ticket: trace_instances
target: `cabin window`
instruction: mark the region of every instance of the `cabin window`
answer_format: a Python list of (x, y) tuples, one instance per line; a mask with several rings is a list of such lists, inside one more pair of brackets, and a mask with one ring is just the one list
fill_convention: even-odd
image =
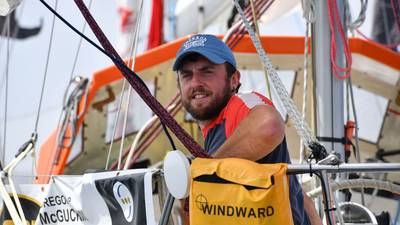
[(79, 129), (79, 131), (75, 138), (74, 143), (71, 148), (71, 151), (68, 157), (67, 164), (71, 163), (81, 152), (82, 154), (83, 133), (83, 129)]
[[(127, 98), (128, 90), (125, 90), (123, 93), (124, 98), (119, 115), (119, 118), (117, 123), (117, 127), (115, 131), (114, 140), (119, 140), (122, 136), (125, 114), (128, 109), (127, 121), (125, 133), (127, 135), (129, 135), (136, 132), (153, 116), (153, 112), (151, 110), (136, 92), (137, 91), (132, 90), (131, 92), (129, 108), (127, 108)], [(121, 97), (121, 92), (113, 102), (108, 105), (107, 110), (107, 126), (105, 139), (106, 143), (110, 142), (113, 134), (115, 122), (116, 117), (118, 112), (119, 102)], [(152, 82), (145, 82), (150, 91), (150, 92), (154, 94), (155, 86)]]

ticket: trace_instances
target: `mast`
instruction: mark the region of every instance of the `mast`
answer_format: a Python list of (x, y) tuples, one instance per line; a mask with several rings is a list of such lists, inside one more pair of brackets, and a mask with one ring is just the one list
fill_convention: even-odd
[[(330, 51), (331, 37), (331, 32), (329, 26), (328, 1), (315, 1), (316, 9), (316, 20), (312, 27), (312, 34), (313, 68), (315, 88), (316, 120), (316, 127), (317, 137), (324, 137), (341, 139), (344, 135), (344, 104), (343, 81), (336, 79), (332, 72)], [(344, 148), (342, 143), (334, 142), (321, 141), (329, 153), (333, 151), (339, 153), (340, 159), (344, 161)], [(344, 59), (343, 44), (338, 36), (338, 32), (336, 32), (337, 63), (340, 67), (344, 67)], [(337, 0), (340, 15), (342, 22), (344, 17), (344, 4), (343, 0)], [(339, 201), (343, 200), (339, 195)]]
[[(315, 86), (316, 106), (316, 129), (318, 137), (325, 137), (342, 138), (344, 135), (344, 122), (343, 89), (343, 81), (336, 79), (332, 73), (330, 53), (330, 36), (327, 1), (316, 1), (316, 22), (312, 25), (313, 65), (313, 69), (316, 88)], [(334, 151), (340, 154), (341, 159), (344, 160), (344, 151), (343, 144), (325, 141), (321, 141), (329, 152)], [(337, 59), (338, 65), (343, 67), (344, 62), (343, 45), (338, 37), (337, 42)], [(338, 3), (340, 13), (343, 19), (343, 1), (339, 0)]]

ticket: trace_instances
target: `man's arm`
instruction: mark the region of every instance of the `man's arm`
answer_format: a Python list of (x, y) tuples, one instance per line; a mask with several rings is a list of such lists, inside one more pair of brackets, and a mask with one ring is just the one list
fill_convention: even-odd
[(279, 113), (274, 107), (267, 105), (257, 105), (251, 109), (249, 113), (238, 125), (230, 137), (226, 141), (212, 156), (216, 158), (226, 158), (233, 157), (242, 158), (254, 161), (259, 160), (274, 150), (282, 141), (284, 137), (284, 123)]
[(318, 214), (315, 208), (315, 206), (313, 200), (304, 192), (303, 191), (304, 201), (304, 208), (308, 216), (311, 223), (311, 225), (321, 225), (323, 224), (321, 219)]

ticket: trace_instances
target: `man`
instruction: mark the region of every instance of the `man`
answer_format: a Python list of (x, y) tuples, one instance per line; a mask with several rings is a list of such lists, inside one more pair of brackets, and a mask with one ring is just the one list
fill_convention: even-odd
[[(224, 43), (214, 36), (210, 35), (194, 35), (183, 44), (177, 54), (176, 60), (172, 69), (177, 72), (177, 78), (183, 104), (186, 110), (197, 120), (205, 139), (205, 148), (209, 154), (216, 158), (236, 157), (264, 163), (275, 163), (280, 162), (291, 163), (284, 135), (284, 123), (280, 115), (274, 107), (269, 99), (257, 93), (237, 94), (240, 84), (240, 74), (237, 69), (235, 59), (230, 49)], [(313, 224), (322, 224), (309, 197), (303, 197), (303, 192), (295, 176), (290, 176), (290, 198), (294, 224), (310, 224), (310, 218)], [(305, 206), (308, 216), (305, 213)]]

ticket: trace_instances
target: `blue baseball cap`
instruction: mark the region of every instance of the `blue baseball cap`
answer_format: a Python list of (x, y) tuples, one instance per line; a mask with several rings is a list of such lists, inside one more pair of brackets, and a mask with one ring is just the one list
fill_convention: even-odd
[(173, 70), (176, 71), (182, 61), (188, 54), (193, 53), (197, 53), (205, 57), (212, 62), (216, 64), (221, 64), (227, 62), (236, 68), (236, 62), (231, 50), (226, 44), (219, 39), (213, 35), (205, 34), (198, 34), (190, 37), (187, 41), (183, 43), (176, 56), (176, 59), (173, 66)]

